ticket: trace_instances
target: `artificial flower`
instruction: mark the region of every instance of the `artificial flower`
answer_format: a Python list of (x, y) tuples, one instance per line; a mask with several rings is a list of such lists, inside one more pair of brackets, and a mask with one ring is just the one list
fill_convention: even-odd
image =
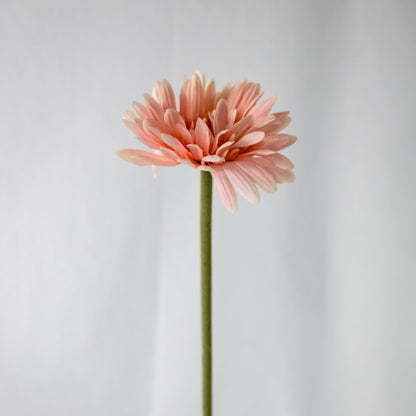
[(232, 86), (228, 84), (220, 91), (216, 91), (215, 83), (212, 79), (205, 83), (205, 76), (196, 70), (189, 80), (186, 76), (180, 92), (178, 109), (174, 91), (169, 82), (165, 80), (157, 82), (152, 94), (144, 94), (144, 104), (133, 102), (131, 111), (123, 112), (123, 122), (143, 144), (155, 151), (151, 152), (137, 149), (123, 149), (115, 152), (123, 159), (140, 166), (152, 165), (155, 173), (156, 166), (172, 166), (184, 164), (193, 168), (210, 172), (224, 205), (233, 213), (237, 211), (237, 197), (235, 189), (251, 203), (258, 203), (260, 199), (258, 187), (269, 193), (275, 192), (278, 184), (296, 180), (292, 170), (294, 166), (291, 161), (279, 152), (296, 141), (296, 136), (280, 133), (290, 122), (289, 111), (270, 113), (277, 97), (272, 97), (259, 102), (263, 94), (259, 84), (244, 79)]

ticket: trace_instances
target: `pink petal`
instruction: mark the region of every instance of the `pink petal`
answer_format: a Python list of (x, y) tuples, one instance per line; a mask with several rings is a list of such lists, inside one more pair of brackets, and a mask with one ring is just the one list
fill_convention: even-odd
[(152, 165), (152, 172), (155, 179), (157, 179), (157, 169), (156, 165)]
[(253, 160), (253, 158), (249, 159), (242, 161), (234, 161), (238, 166), (245, 171), (248, 176), (258, 185), (265, 191), (269, 193), (274, 193), (277, 189), (275, 181), (272, 174), (267, 170), (262, 168), (257, 164)]
[(228, 160), (232, 160), (240, 154), (240, 149), (238, 148), (233, 148), (229, 150), (226, 155), (227, 159)]
[(293, 136), (294, 135), (282, 134), (277, 134), (275, 135), (271, 135), (267, 137), (268, 143), (270, 143), (270, 148), (273, 150), (278, 151), (283, 149), (293, 144), (297, 141), (297, 137)]
[[(198, 170), (212, 172), (213, 170), (213, 168), (209, 165), (199, 165), (197, 168)], [(211, 165), (215, 167), (217, 165)]]
[(168, 127), (171, 132), (175, 131), (178, 124), (184, 126), (182, 127), (186, 127), (185, 122), (180, 114), (175, 110), (170, 108), (165, 111), (164, 116), (164, 121)]
[(200, 82), (203, 87), (205, 86), (205, 74), (202, 74), (198, 69), (194, 71), (193, 75), (195, 75), (199, 78)]
[(288, 142), (284, 144), (283, 144), (277, 149), (280, 150), (281, 150), (287, 147), (292, 145), (293, 144), (297, 141), (297, 137), (293, 135), (287, 135), (288, 137)]
[(138, 122), (138, 127), (140, 131), (136, 138), (141, 142), (147, 146), (154, 149), (158, 149), (160, 146), (161, 141), (159, 136), (157, 136), (157, 140), (155, 140), (153, 135), (150, 135), (146, 133), (143, 127), (143, 123), (140, 119)]
[(134, 113), (128, 110), (124, 110), (122, 113), (122, 118), (123, 120), (127, 120), (132, 122), (136, 122), (138, 118)]
[(188, 104), (188, 99), (189, 79), (188, 81), (186, 74), (184, 80), (179, 96), (180, 106), (180, 113), (185, 120), (186, 121), (188, 117), (187, 114), (188, 114), (188, 110), (189, 102)]
[(131, 111), (127, 110), (124, 110), (122, 114), (122, 120), (125, 125), (136, 135), (138, 135), (142, 134), (142, 120), (134, 115)]
[(153, 165), (164, 166), (174, 166), (179, 163), (160, 155), (153, 153), (136, 149), (122, 149), (117, 151), (116, 150), (116, 155), (125, 160), (129, 162), (133, 163), (139, 166)]
[(176, 127), (177, 136), (183, 144), (192, 144), (194, 143), (194, 139), (193, 137), (187, 128), (184, 126), (177, 124)]
[(165, 147), (161, 147), (158, 151), (159, 152), (164, 156), (167, 158), (171, 159), (173, 161), (177, 162), (180, 157), (176, 152), (171, 149)]
[(245, 90), (244, 95), (241, 100), (239, 104), (239, 109), (240, 117), (245, 117), (261, 97), (264, 93), (260, 91), (260, 85), (255, 83), (248, 83)]
[(270, 114), (273, 118), (268, 121), (267, 122), (262, 124), (262, 126), (261, 130), (262, 130), (268, 135), (273, 133), (277, 133), (285, 128), (290, 122), (289, 111), (285, 111), (287, 112), (277, 113)]
[(293, 163), (286, 157), (283, 155), (279, 153), (275, 153), (272, 155), (268, 156), (276, 165), (277, 166), (282, 169), (293, 169), (294, 167)]
[(266, 156), (271, 155), (275, 153), (273, 150), (265, 149), (258, 149), (250, 151), (246, 151), (249, 149), (245, 149), (241, 151), (239, 158), (243, 159), (247, 156)]
[(203, 153), (200, 147), (196, 144), (188, 144), (186, 147), (190, 150), (192, 157), (197, 161), (201, 161), (203, 157)]
[(263, 169), (269, 172), (273, 177), (275, 181), (275, 182), (280, 184), (284, 182), (284, 181), (280, 175), (279, 176), (278, 168), (271, 160), (266, 157), (260, 157), (258, 158), (253, 158), (253, 162), (255, 163)]
[(155, 92), (157, 97), (157, 100), (161, 106), (164, 110), (171, 109), (176, 110), (176, 104), (174, 92), (172, 87), (167, 80), (164, 80), (160, 82), (158, 81), (156, 84)]
[(189, 127), (195, 122), (198, 117), (202, 115), (204, 108), (204, 80), (203, 76), (198, 72), (200, 71), (195, 71), (192, 75), (191, 80), (188, 80), (186, 76), (185, 77), (180, 94), (180, 113), (185, 120), (188, 127)]
[(177, 161), (189, 167), (195, 168), (195, 170), (200, 165), (196, 163), (191, 161), (188, 159), (178, 158)]
[(227, 83), (221, 91), (216, 93), (216, 102), (217, 104), (219, 100), (223, 98), (227, 100), (230, 95), (232, 90), (231, 84), (229, 83)]
[(226, 128), (228, 117), (228, 110), (227, 103), (225, 99), (220, 99), (216, 107), (214, 118), (214, 134), (216, 135), (220, 132)]
[(151, 138), (146, 135), (142, 135), (144, 136), (137, 136), (136, 138), (142, 143), (148, 147), (152, 148), (153, 149), (159, 149), (160, 145), (161, 144), (157, 142)]
[(130, 130), (137, 136), (138, 136), (142, 133), (140, 128), (136, 122), (127, 119), (123, 119), (122, 121), (125, 126)]
[(258, 123), (259, 121), (264, 119), (269, 113), (271, 109), (275, 103), (277, 97), (273, 96), (265, 100), (253, 107), (249, 114), (254, 116), (254, 123)]
[(278, 124), (279, 123), (275, 128), (274, 132), (277, 133), (284, 129), (289, 125), (291, 121), (291, 117), (287, 116), (287, 117), (281, 120), (278, 120)]
[(161, 137), (164, 142), (175, 151), (177, 152), (181, 152), (188, 153), (188, 151), (182, 143), (176, 138), (170, 135), (166, 134), (162, 134)]
[(234, 124), (237, 117), (237, 110), (235, 109), (231, 109), (233, 110), (229, 111), (228, 116), (227, 124), (231, 126)]
[(275, 152), (279, 151), (291, 145), (296, 142), (297, 138), (293, 135), (281, 134), (274, 134), (266, 136), (264, 140), (246, 150), (254, 153), (261, 150), (265, 149)]
[(188, 103), (188, 117), (190, 122), (196, 120), (197, 117), (202, 114), (203, 108), (203, 94), (204, 94), (201, 77), (197, 72), (194, 72), (191, 78), (191, 81), (188, 98), (189, 102)]
[(223, 169), (218, 168), (216, 169), (212, 169), (211, 173), (218, 191), (221, 199), (224, 204), (229, 211), (233, 213), (237, 212), (237, 198), (236, 193), (227, 175)]
[(245, 132), (249, 129), (251, 125), (253, 120), (253, 116), (247, 116), (236, 123), (230, 127), (229, 132), (230, 135), (235, 134), (236, 137), (240, 137), (244, 135)]
[(256, 204), (260, 201), (260, 196), (257, 188), (252, 179), (236, 164), (232, 162), (229, 162), (224, 165), (224, 169), (234, 184), (239, 193), (250, 202)]
[(163, 129), (163, 126), (159, 123), (156, 121), (147, 119), (143, 121), (143, 129), (146, 134), (147, 137), (156, 143), (158, 143), (160, 148), (160, 146), (164, 146), (164, 143), (161, 137), (162, 133), (164, 132), (158, 129)]
[(225, 160), (224, 158), (217, 155), (208, 155), (204, 157), (203, 157), (202, 161), (205, 162), (217, 163), (224, 162)]
[(158, 136), (160, 140), (160, 135), (163, 133), (168, 133), (168, 130), (166, 124), (157, 120), (153, 119), (147, 119), (143, 120), (142, 125), (144, 129), (151, 129), (154, 133), (158, 135)]
[(265, 135), (263, 131), (254, 131), (252, 132), (247, 134), (240, 139), (235, 143), (234, 147), (242, 148), (243, 147), (247, 147), (255, 144), (258, 143), (264, 139)]
[(247, 79), (243, 78), (242, 80), (237, 83), (232, 87), (231, 92), (227, 100), (230, 109), (238, 108), (237, 107), (239, 102), (242, 96), (245, 89), (247, 83)]
[(164, 113), (162, 108), (159, 104), (152, 96), (145, 92), (144, 96), (144, 100), (148, 110), (149, 110), (152, 116), (155, 120), (162, 121), (163, 123), (163, 117)]
[(207, 113), (212, 111), (215, 107), (215, 96), (216, 98), (215, 84), (214, 80), (210, 79), (206, 87), (204, 95), (204, 109), (203, 114), (205, 117)]
[(135, 115), (136, 115), (141, 119), (152, 118), (152, 114), (151, 113), (147, 108), (147, 107), (140, 103), (139, 102), (133, 101), (132, 103), (132, 107)]
[(286, 111), (282, 112), (272, 113), (276, 120), (281, 121), (287, 119), (288, 115), (289, 115), (290, 111)]
[(228, 141), (223, 144), (217, 149), (216, 154), (220, 156), (224, 156), (224, 153), (225, 155), (227, 149), (235, 143), (234, 141)]
[(211, 139), (211, 133), (208, 127), (204, 121), (199, 118), (198, 118), (196, 123), (196, 127), (194, 132), (195, 142), (202, 150), (205, 154), (207, 154), (209, 150)]
[(294, 173), (290, 170), (280, 169), (282, 168), (277, 168), (277, 172), (281, 179), (283, 179), (284, 182), (292, 183), (295, 181), (296, 177)]
[(286, 170), (281, 168), (277, 166), (273, 159), (271, 159), (272, 154), (271, 156), (260, 157), (258, 158), (254, 158), (253, 161), (263, 168), (269, 171), (273, 176), (276, 182), (277, 183), (290, 182), (288, 183), (294, 182), (296, 177), (291, 170)]
[(226, 142), (229, 140), (226, 138), (228, 135), (228, 130), (226, 129), (221, 131), (217, 134), (216, 135), (212, 141), (210, 149), (210, 153), (213, 153)]
[(161, 143), (159, 135), (154, 131), (149, 134), (144, 130), (143, 125), (143, 121), (134, 117), (130, 111), (125, 111), (123, 114), (123, 123), (135, 134), (137, 139), (147, 146), (151, 148), (158, 149)]

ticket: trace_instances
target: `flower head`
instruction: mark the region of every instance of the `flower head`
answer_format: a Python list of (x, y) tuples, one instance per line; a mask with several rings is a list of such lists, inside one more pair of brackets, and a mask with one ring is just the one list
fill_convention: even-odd
[(215, 81), (209, 80), (206, 84), (205, 77), (199, 71), (195, 71), (190, 79), (185, 78), (179, 97), (179, 110), (171, 84), (165, 80), (157, 82), (152, 94), (144, 94), (144, 105), (133, 101), (132, 110), (123, 112), (123, 121), (142, 143), (155, 150), (151, 152), (135, 149), (123, 149), (115, 152), (123, 159), (140, 166), (174, 166), (182, 163), (193, 168), (207, 171), (211, 173), (223, 203), (232, 212), (237, 211), (237, 198), (235, 189), (250, 202), (258, 203), (260, 199), (258, 187), (269, 193), (275, 192), (277, 183), (294, 182), (293, 164), (278, 152), (296, 142), (296, 136), (280, 133), (290, 122), (289, 112), (270, 113), (277, 97), (272, 97), (259, 102), (262, 95), (259, 84), (248, 82), (244, 79), (232, 86), (228, 84), (220, 91), (216, 92)]

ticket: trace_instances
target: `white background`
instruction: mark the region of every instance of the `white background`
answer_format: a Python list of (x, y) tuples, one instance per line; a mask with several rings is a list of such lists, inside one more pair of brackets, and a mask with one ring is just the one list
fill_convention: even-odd
[(266, 96), (279, 95), (275, 111), (291, 110), (293, 122), (286, 131), (299, 137), (297, 144), (283, 152), (295, 163), (296, 183), (281, 185), (275, 195), (262, 194), (262, 202), (254, 207), (240, 197), (238, 214), (228, 213), (214, 190), (214, 416), (409, 416), (415, 413), (416, 357), (415, 176), (415, 3), (411, 1), (310, 1), (306, 0), (221, 2), (215, 1), (18, 1), (2, 0), (0, 8), (0, 412), (3, 416), (197, 416), (200, 412), (199, 288), (198, 227), (199, 173), (187, 167), (161, 168), (156, 182), (149, 168), (138, 168), (115, 157), (115, 149), (138, 146), (121, 122), (121, 112), (152, 89), (156, 80), (167, 78), (178, 92), (184, 75), (198, 68), (221, 87), (244, 77), (261, 84)]

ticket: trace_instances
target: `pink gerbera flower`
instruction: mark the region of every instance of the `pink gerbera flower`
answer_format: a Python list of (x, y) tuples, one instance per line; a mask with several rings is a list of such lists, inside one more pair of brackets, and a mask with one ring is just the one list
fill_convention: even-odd
[(124, 149), (117, 151), (119, 157), (140, 166), (153, 165), (154, 171), (156, 166), (174, 166), (182, 163), (196, 169), (209, 171), (212, 175), (222, 201), (231, 212), (237, 211), (237, 198), (234, 186), (249, 202), (258, 203), (260, 198), (257, 186), (269, 193), (275, 192), (277, 183), (294, 182), (293, 163), (278, 152), (296, 142), (296, 136), (280, 133), (290, 122), (289, 111), (269, 114), (277, 98), (272, 97), (260, 102), (262, 94), (259, 84), (248, 82), (244, 79), (233, 86), (228, 84), (217, 93), (213, 79), (205, 83), (205, 76), (196, 70), (190, 79), (185, 78), (179, 97), (179, 110), (171, 84), (165, 80), (156, 83), (152, 96), (148, 94), (144, 94), (145, 105), (133, 101), (133, 111), (124, 111), (123, 121), (142, 143), (155, 150), (151, 152), (135, 149)]

